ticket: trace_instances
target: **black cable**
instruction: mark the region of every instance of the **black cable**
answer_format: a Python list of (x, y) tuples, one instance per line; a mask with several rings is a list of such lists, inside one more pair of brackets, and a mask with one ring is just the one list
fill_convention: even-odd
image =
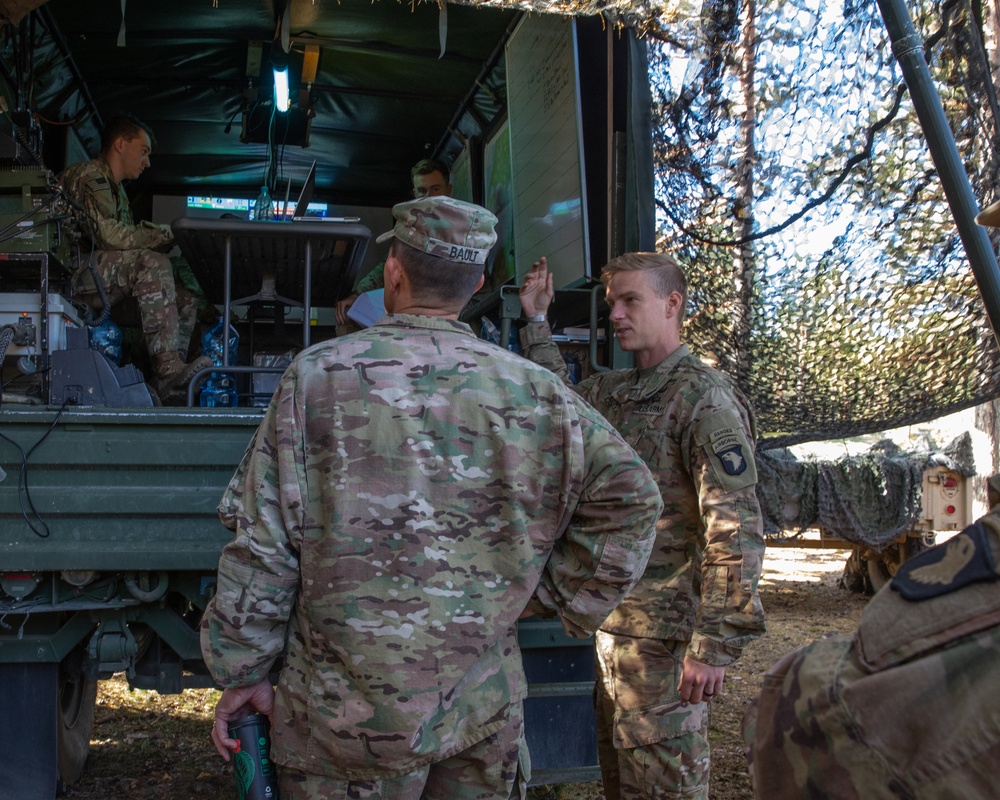
[(8, 324), (1, 327), (0, 330), (0, 363), (2, 363), (7, 350), (15, 335), (15, 326)]
[[(15, 329), (13, 325), (4, 325), (0, 330), (0, 364), (2, 364), (5, 358), (7, 350), (14, 338), (15, 334)], [(3, 389), (6, 384), (0, 384), (0, 403), (2, 403), (2, 397)]]
[(79, 213), (73, 216), (79, 222), (86, 223), (88, 238), (90, 242), (90, 255), (80, 268), (89, 270), (94, 281), (97, 293), (102, 305), (102, 309), (95, 321), (90, 322), (88, 313), (88, 325), (98, 327), (109, 319), (111, 312), (111, 303), (107, 293), (105, 284), (97, 271), (95, 257), (96, 247), (95, 243), (99, 233), (99, 223), (87, 210), (84, 206), (61, 187), (59, 192), (71, 208)]
[(24, 221), (35, 215), (52, 204), (58, 195), (53, 194), (43, 203), (38, 207), (30, 210), (14, 220), (4, 227), (0, 229), (0, 237), (14, 229), (15, 233), (5, 238), (13, 238), (24, 232), (20, 230), (16, 230), (18, 225)]
[[(36, 536), (43, 539), (50, 537), (50, 530), (47, 524), (35, 507), (31, 498), (27, 471), (29, 459), (33, 453), (50, 435), (59, 421), (68, 404), (68, 400), (63, 403), (58, 411), (54, 420), (46, 432), (26, 453), (19, 444), (0, 432), (0, 437), (16, 448), (20, 454), (21, 458), (18, 481), (18, 493), (19, 505), (24, 521)], [(25, 508), (25, 500), (33, 517), (41, 525), (42, 531), (36, 528)]]
[(102, 310), (96, 319), (90, 324), (94, 327), (99, 327), (105, 323), (109, 318), (111, 313), (111, 302), (108, 296), (104, 282), (97, 270), (95, 254), (95, 247), (93, 241), (91, 243), (91, 252), (86, 262), (85, 268), (89, 271), (95, 284), (96, 290), (102, 304)]
[[(6, 352), (16, 334), (16, 327), (13, 325), (5, 325), (0, 328), (0, 364), (2, 364), (6, 356)], [(22, 376), (20, 375), (15, 375), (5, 382), (0, 382), (0, 407), (2, 407), (3, 396), (4, 392), (9, 385)]]

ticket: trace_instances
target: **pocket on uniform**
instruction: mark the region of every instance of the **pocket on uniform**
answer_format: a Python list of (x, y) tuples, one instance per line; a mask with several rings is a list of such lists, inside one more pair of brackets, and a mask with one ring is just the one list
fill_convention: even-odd
[(700, 732), (707, 723), (708, 703), (684, 704), (679, 701), (644, 710), (619, 712), (615, 714), (613, 736), (614, 744), (617, 749), (626, 749), (647, 745), (688, 734)]
[(531, 777), (531, 765), (530, 756), (526, 741), (523, 741), (519, 754), (516, 781), (517, 797), (521, 800), (526, 800), (528, 787)]

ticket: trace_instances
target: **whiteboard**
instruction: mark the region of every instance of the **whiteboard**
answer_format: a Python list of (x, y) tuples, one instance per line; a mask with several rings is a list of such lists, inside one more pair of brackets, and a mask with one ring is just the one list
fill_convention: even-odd
[(497, 216), (496, 232), (497, 240), (487, 260), (487, 272), (489, 276), (489, 289), (496, 289), (515, 277), (515, 234), (512, 198), (513, 185), (511, 152), (508, 121), (504, 121), (484, 144), (484, 205)]
[(527, 15), (513, 32), (506, 46), (506, 56), (509, 128), (513, 179), (514, 249), (517, 278), (521, 278), (538, 258), (546, 255), (556, 288), (578, 285), (590, 275), (582, 152), (582, 132), (575, 24), (571, 18), (542, 15)]

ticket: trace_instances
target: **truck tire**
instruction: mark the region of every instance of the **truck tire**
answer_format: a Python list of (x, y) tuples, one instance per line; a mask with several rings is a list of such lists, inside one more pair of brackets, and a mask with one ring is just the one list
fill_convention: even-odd
[(842, 587), (856, 594), (869, 595), (873, 594), (871, 583), (868, 572), (868, 565), (858, 548), (853, 548), (845, 564), (840, 582)]
[(905, 560), (928, 548), (928, 546), (920, 536), (908, 536), (903, 543), (891, 547), (881, 553), (870, 553), (867, 562), (867, 570), (873, 593), (877, 593), (882, 588), (891, 580)]
[(56, 796), (57, 780), (57, 725), (58, 665), (54, 663), (0, 663), (0, 684), (3, 688), (3, 700), (0, 705), (0, 792), (5, 800), (51, 800)]
[(57, 732), (58, 744), (58, 789), (62, 791), (77, 780), (82, 773), (89, 751), (95, 720), (97, 682), (80, 675), (74, 677), (61, 676), (59, 691), (58, 712), (59, 716)]
[(867, 560), (867, 570), (869, 579), (872, 589), (872, 594), (876, 593), (892, 579), (895, 571), (885, 559), (882, 554), (873, 554)]

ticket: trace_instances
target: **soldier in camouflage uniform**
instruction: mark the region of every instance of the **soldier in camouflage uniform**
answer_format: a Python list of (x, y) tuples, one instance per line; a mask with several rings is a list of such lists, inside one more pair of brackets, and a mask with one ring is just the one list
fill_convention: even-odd
[[(642, 579), (596, 635), (598, 746), (606, 798), (707, 798), (709, 782), (708, 702), (721, 691), (726, 667), (738, 658), (744, 645), (764, 632), (763, 613), (757, 591), (764, 549), (762, 520), (755, 492), (757, 476), (753, 457), (754, 421), (749, 402), (729, 379), (693, 356), (679, 338), (687, 297), (686, 279), (679, 266), (668, 255), (632, 253), (611, 261), (602, 272), (613, 328), (622, 348), (635, 356), (637, 368), (602, 372), (581, 382), (576, 389), (605, 416), (643, 458), (657, 480), (664, 503), (654, 550)], [(545, 312), (553, 296), (552, 278), (542, 258), (526, 277), (521, 290), (522, 307), (530, 322), (520, 334), (524, 354), (569, 380), (568, 370), (552, 340)]]
[[(515, 626), (519, 616), (548, 610), (557, 613), (570, 636), (590, 635), (638, 579), (651, 549), (661, 505), (654, 481), (644, 463), (603, 418), (548, 371), (478, 338), (457, 314), (483, 281), (483, 264), (494, 237), (495, 216), (480, 207), (440, 196), (398, 204), (386, 269), (386, 317), (369, 329), (310, 347), (300, 353), (282, 377), (261, 426), (220, 505), (220, 517), (236, 534), (220, 559), (217, 591), (202, 620), (202, 652), (212, 675), (225, 689), (217, 707), (213, 739), (224, 758), (237, 743), (226, 734), (227, 721), (253, 709), (273, 715), (273, 757), (280, 766), (281, 800), (376, 797), (396, 800), (524, 797), (529, 772), (522, 731), (522, 703), (526, 690)], [(284, 658), (275, 698), (266, 677), (281, 654)]]
[[(92, 226), (89, 232), (98, 274), (112, 302), (119, 297), (133, 296), (138, 304), (146, 343), (153, 367), (155, 388), (165, 403), (179, 400), (192, 376), (200, 369), (211, 366), (211, 360), (204, 357), (185, 363), (198, 309), (197, 297), (183, 286), (175, 283), (171, 262), (164, 252), (174, 244), (170, 227), (145, 221), (135, 224), (123, 183), (137, 178), (149, 166), (152, 138), (148, 126), (128, 114), (111, 118), (102, 135), (102, 150), (98, 158), (69, 166), (60, 178), (67, 192), (83, 209)], [(76, 288), (78, 294), (93, 294), (97, 290), (87, 269), (77, 275)]]
[(761, 800), (985, 800), (997, 797), (1000, 768), (1000, 521), (1000, 477), (989, 478), (989, 513), (949, 540), (909, 559), (866, 607), (855, 635), (830, 637), (787, 654), (767, 673), (762, 691), (743, 719), (755, 797)]
[[(413, 196), (418, 199), (428, 197), (451, 196), (450, 171), (444, 163), (435, 159), (421, 159), (411, 170), (411, 177)], [(348, 310), (360, 294), (384, 287), (384, 271), (385, 263), (381, 262), (361, 279), (352, 294), (338, 302), (336, 308), (336, 317), (339, 335), (360, 329), (347, 315)]]

